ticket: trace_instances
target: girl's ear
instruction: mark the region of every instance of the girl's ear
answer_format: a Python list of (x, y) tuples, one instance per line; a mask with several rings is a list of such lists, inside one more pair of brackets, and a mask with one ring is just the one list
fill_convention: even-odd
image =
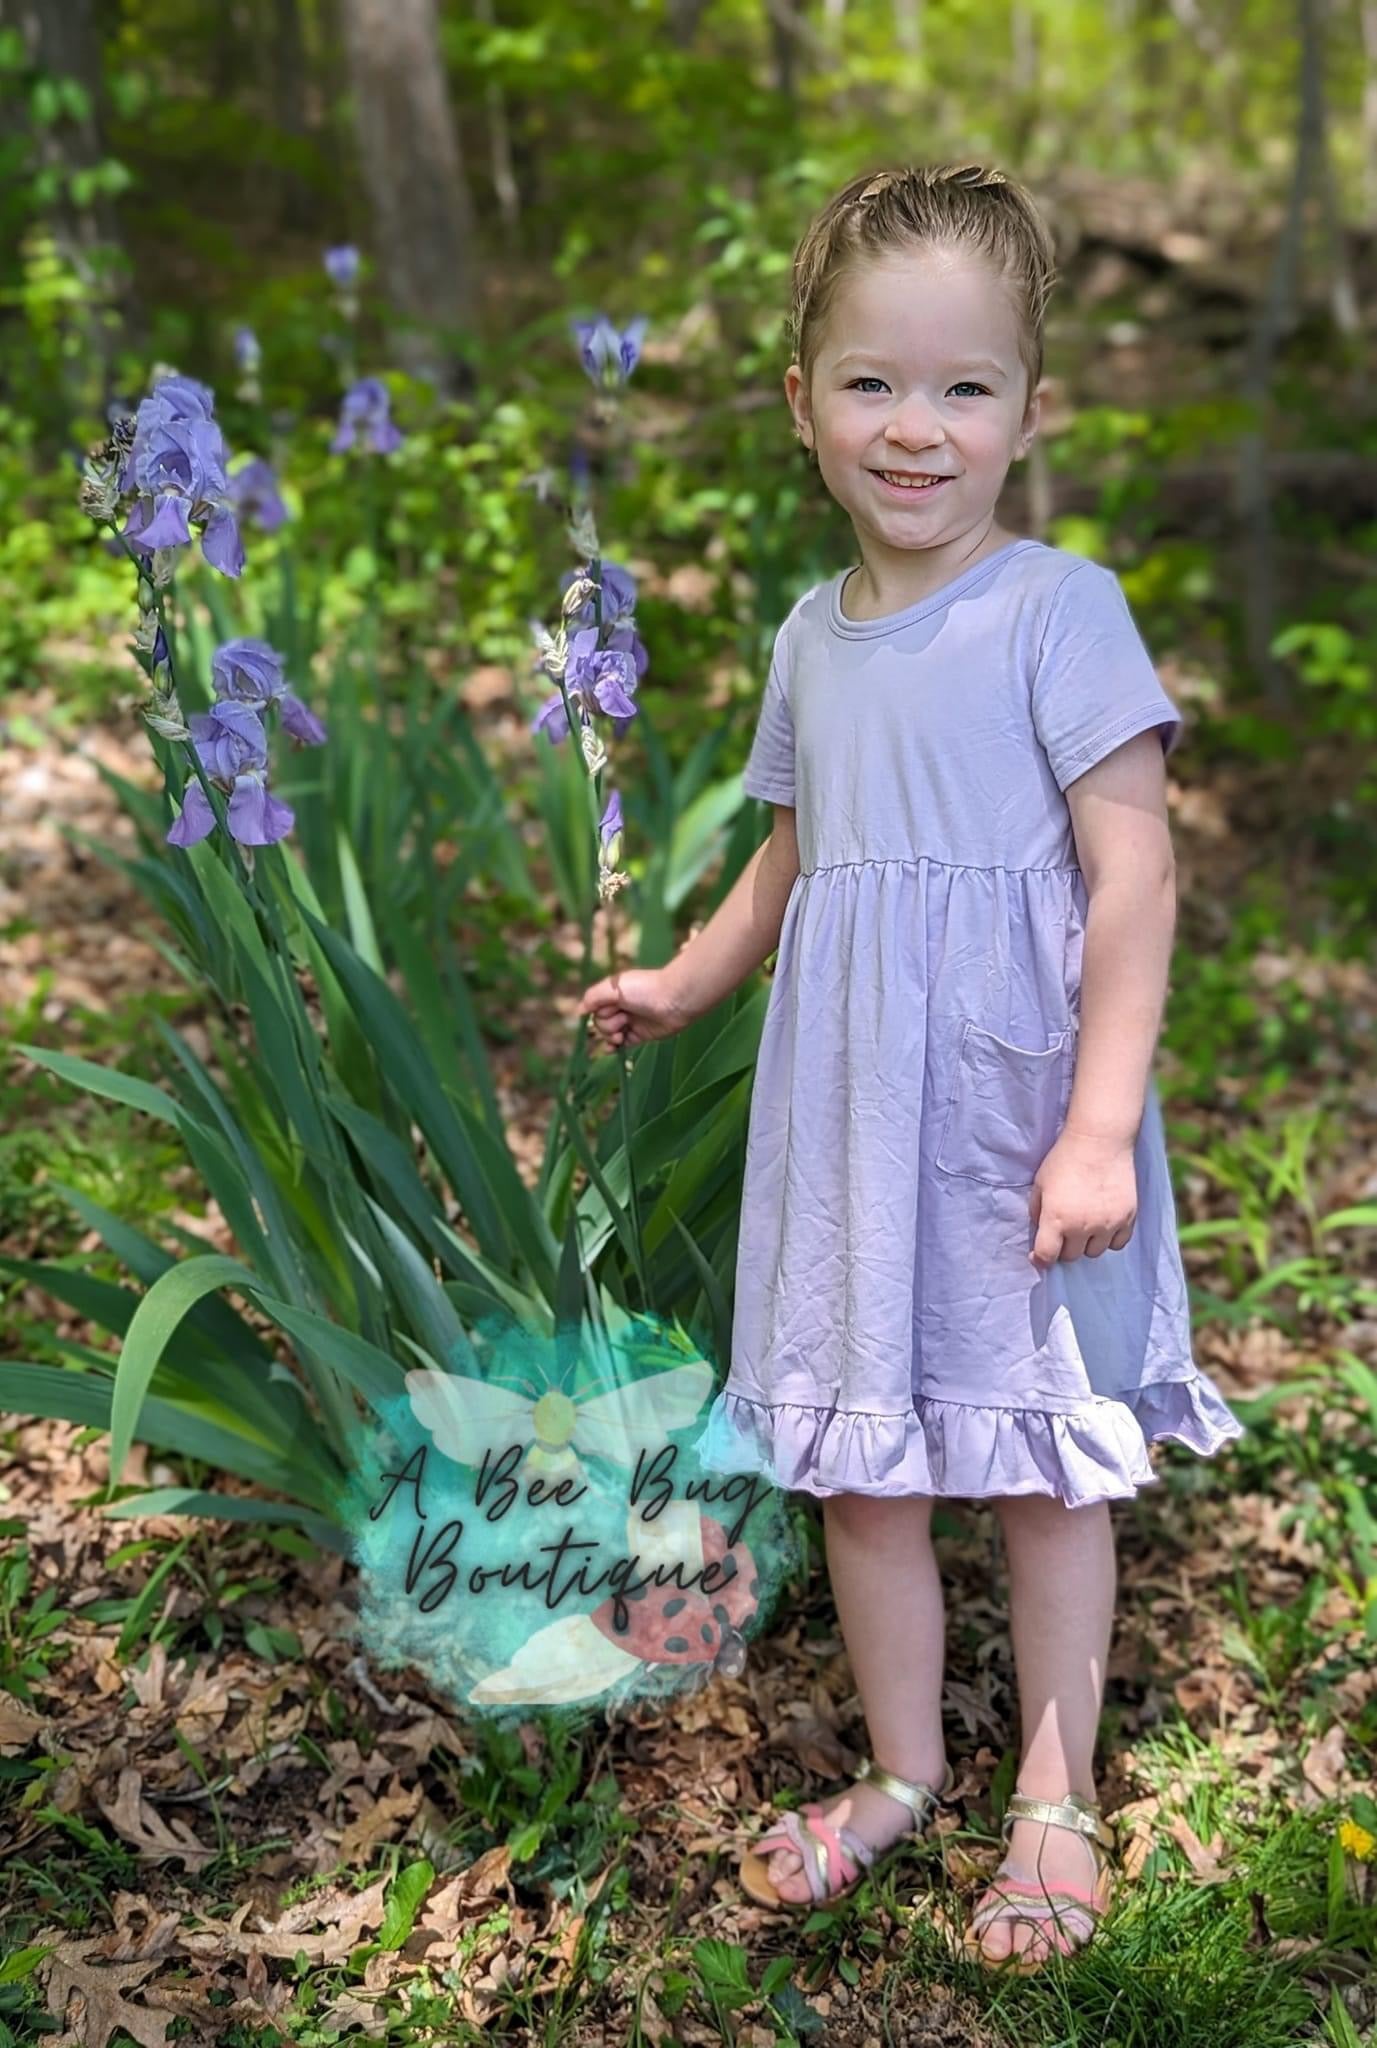
[(1048, 388), (1047, 379), (1042, 379), (1029, 400), (1021, 426), (1016, 460), (1026, 455), (1035, 437), (1040, 423), (1041, 401)]
[(784, 385), (785, 395), (794, 419), (794, 430), (800, 440), (811, 450), (813, 430), (806, 389), (799, 364), (795, 363), (790, 365), (785, 374)]

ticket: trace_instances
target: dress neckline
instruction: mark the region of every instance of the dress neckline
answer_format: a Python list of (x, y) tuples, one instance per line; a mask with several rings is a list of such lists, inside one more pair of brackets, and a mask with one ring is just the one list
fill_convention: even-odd
[(859, 639), (877, 637), (899, 630), (943, 607), (993, 570), (1013, 553), (1044, 544), (1029, 537), (1017, 537), (971, 565), (945, 584), (908, 607), (872, 619), (854, 620), (847, 617), (841, 608), (841, 595), (844, 584), (860, 565), (849, 565), (830, 579), (827, 590), (827, 617), (832, 630), (845, 637)]

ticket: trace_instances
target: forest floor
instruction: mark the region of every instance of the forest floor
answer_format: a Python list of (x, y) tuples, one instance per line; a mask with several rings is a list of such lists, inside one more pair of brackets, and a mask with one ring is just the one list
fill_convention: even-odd
[[(75, 2043), (500, 2040), (600, 2043), (824, 2040), (840, 2048), (1113, 2041), (1221, 2048), (1315, 2038), (1352, 2048), (1377, 2021), (1371, 1946), (1355, 1937), (1346, 1900), (1372, 1920), (1374, 1863), (1335, 1851), (1336, 1828), (1372, 1777), (1363, 1746), (1377, 1723), (1377, 1648), (1314, 1475), (1318, 1398), (1297, 1392), (1212, 1466), (1171, 1445), (1153, 1449), (1160, 1483), (1114, 1509), (1120, 1567), (1118, 1623), (1107, 1677), (1099, 1791), (1117, 1834), (1128, 1902), (1072, 1972), (998, 1986), (952, 1956), (948, 1943), (996, 1856), (991, 1792), (1007, 1783), (1017, 1730), (1005, 1580), (992, 1512), (978, 1503), (945, 1502), (934, 1525), (950, 1615), (944, 1711), (958, 1788), (934, 1844), (887, 1860), (858, 1899), (804, 1923), (754, 1906), (736, 1886), (733, 1862), (782, 1798), (816, 1797), (855, 1768), (867, 1744), (815, 1534), (808, 1571), (740, 1677), (610, 1719), (540, 1854), (512, 1857), (512, 1813), (489, 1788), (474, 1730), (412, 1675), (370, 1673), (355, 1644), (351, 1566), (251, 1529), (102, 1515), (106, 1439), (61, 1422), (12, 1422), (6, 1441), (0, 1579), (0, 1766), (6, 1781), (4, 1912), (13, 1954), (0, 1972), (0, 2026)], [(209, 1056), (196, 1004), (154, 944), (151, 911), (122, 877), (63, 838), (63, 822), (132, 854), (132, 832), (92, 761), (146, 782), (149, 760), (127, 722), (66, 733), (41, 694), (0, 749), (0, 1010), (10, 1036), (138, 1068), (151, 1014), (167, 1014)], [(0, 1252), (22, 1260), (96, 1251), (45, 1186), (139, 1139), (12, 1052), (5, 1092)], [(1276, 829), (1283, 769), (1172, 790), (1185, 930), (1204, 946), (1255, 863), (1258, 827)], [(1244, 1404), (1347, 1353), (1377, 1365), (1377, 1317), (1313, 1309), (1280, 1318), (1202, 1320), (1196, 1358), (1227, 1398)], [(1276, 1117), (1304, 1115), (1309, 1090), (1342, 1101), (1342, 1124), (1307, 1193), (1329, 1210), (1377, 1196), (1377, 1096), (1338, 1037), (1274, 1106)], [(1332, 1003), (1370, 1043), (1377, 991), (1371, 967), (1273, 945), (1256, 962), (1255, 994), (1307, 989), (1322, 1037)], [(147, 1157), (167, 1215), (221, 1250), (233, 1241), (175, 1151)], [(511, 1041), (493, 1059), (524, 1170), (538, 1163), (548, 1113)], [(100, 1336), (28, 1277), (10, 1286), (7, 1354), (40, 1324), (92, 1343)], [(1228, 1196), (1204, 1173), (1184, 1177), (1182, 1221), (1230, 1214)], [(525, 1019), (554, 1059), (568, 1041), (568, 989)], [(1275, 1259), (1306, 1245), (1302, 1208), (1274, 1202)], [(521, 1757), (545, 1782), (556, 1760), (527, 1723)], [(137, 1447), (127, 1480), (170, 1477)], [(1228, 1088), (1200, 1122), (1227, 1131)], [(1215, 1276), (1205, 1248), (1187, 1255), (1193, 1279)]]

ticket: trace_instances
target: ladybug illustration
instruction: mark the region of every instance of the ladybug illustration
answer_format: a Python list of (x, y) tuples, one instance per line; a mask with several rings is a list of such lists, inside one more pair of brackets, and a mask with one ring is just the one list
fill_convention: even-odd
[[(710, 1664), (728, 1676), (738, 1676), (745, 1663), (744, 1627), (757, 1610), (759, 1587), (754, 1558), (744, 1541), (729, 1549), (725, 1528), (711, 1516), (699, 1515), (702, 1564), (716, 1563), (715, 1589), (710, 1595), (697, 1585), (685, 1590), (676, 1584), (646, 1584), (621, 1596), (624, 1626), (618, 1627), (617, 1598), (611, 1595), (587, 1617), (610, 1642), (647, 1664)], [(646, 1576), (650, 1568), (643, 1556), (638, 1576)]]

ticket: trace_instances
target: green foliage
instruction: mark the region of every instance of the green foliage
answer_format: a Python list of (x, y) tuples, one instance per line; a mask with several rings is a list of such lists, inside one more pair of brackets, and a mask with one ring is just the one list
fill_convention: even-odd
[[(73, 1187), (55, 1187), (147, 1290), (141, 1297), (86, 1272), (9, 1258), (0, 1270), (34, 1280), (122, 1340), (119, 1357), (57, 1341), (62, 1363), (0, 1366), (0, 1396), (17, 1408), (110, 1428), (117, 1477), (135, 1431), (163, 1449), (286, 1495), (286, 1505), (184, 1485), (116, 1501), (115, 1514), (161, 1509), (288, 1523), (329, 1544), (360, 1431), (358, 1409), (399, 1391), (402, 1355), (438, 1365), (462, 1343), (465, 1324), (500, 1311), (548, 1332), (580, 1302), (599, 1323), (652, 1300), (728, 1345), (727, 1287), (749, 1071), (764, 993), (731, 1004), (643, 1056), (626, 1083), (619, 1139), (597, 1116), (618, 1068), (590, 1069), (580, 1034), (535, 1190), (516, 1171), (471, 989), (444, 936), (453, 906), (433, 862), (426, 820), (456, 810), (473, 822), (457, 875), (497, 869), (525, 901), (535, 897), (523, 846), (488, 765), (456, 714), (412, 700), (400, 746), (379, 748), (355, 664), (340, 660), (328, 701), (332, 762), (314, 788), (296, 789), (305, 859), (283, 846), (262, 850), (254, 878), (233, 874), (222, 839), (170, 852), (164, 805), (116, 780), (142, 846), (133, 861), (91, 843), (149, 895), (175, 934), (170, 952), (192, 986), (211, 989), (225, 1025), (209, 1025), (220, 1082), (176, 1029), (159, 1016), (160, 1082), (19, 1041), (37, 1067), (175, 1130), (245, 1253), (174, 1258), (143, 1231)], [(666, 903), (658, 927), (669, 948), (669, 913), (741, 807), (739, 783), (707, 784), (712, 744), (689, 764), (685, 829), (666, 829), (648, 875)], [(567, 832), (550, 804), (550, 847), (570, 877), (570, 913), (580, 908), (578, 807), (587, 800), (568, 747), (541, 763), (547, 789), (569, 806)], [(184, 616), (170, 635), (188, 696), (231, 623), (210, 590), (210, 617)], [(231, 1285), (273, 1319), (294, 1350), (298, 1379), (218, 1296)], [(157, 742), (175, 795), (185, 772), (170, 742)], [(319, 998), (320, 1023), (307, 1010), (301, 974)], [(458, 1198), (464, 1231), (448, 1219), (446, 1189)], [(682, 794), (666, 780), (667, 819)]]
[(21, 1520), (0, 1520), (0, 1689), (23, 1701), (33, 1703), (33, 1685), (46, 1685), (53, 1670), (68, 1655), (68, 1648), (51, 1640), (55, 1632), (68, 1624), (69, 1614), (57, 1605), (57, 1590), (51, 1584), (34, 1593), (31, 1558), (22, 1540), (26, 1526)]
[[(1341, 1062), (1360, 1057), (1360, 1038), (1349, 1006), (1327, 988), (1315, 994), (1314, 979), (1285, 963), (1295, 935), (1280, 876), (1267, 868), (1246, 883), (1224, 930), (1204, 938), (1185, 928), (1190, 908), (1184, 905), (1171, 967), (1169, 999), (1161, 1039), (1173, 1062), (1172, 1095), (1183, 1103), (1207, 1103), (1217, 1099), (1221, 1075), (1228, 1078), (1229, 1098), (1241, 1115), (1258, 1117), (1301, 1076), (1323, 1087), (1324, 1057)], [(1347, 956), (1350, 949), (1333, 935), (1311, 932), (1307, 938), (1308, 960), (1321, 967)], [(1261, 955), (1269, 956), (1265, 979), (1258, 963)]]
[(449, 1775), (464, 1817), (454, 1827), (474, 1851), (505, 1842), (525, 1884), (550, 1887), (557, 1896), (581, 1900), (584, 1890), (635, 1831), (635, 1822), (624, 1810), (615, 1776), (603, 1773), (580, 1790), (587, 1761), (584, 1742), (571, 1723), (536, 1712), (530, 1722), (541, 1730), (546, 1751), (539, 1766), (528, 1761), (520, 1734), (485, 1720), (474, 1729), (475, 1752)]
[[(1322, 1127), (1332, 1136), (1333, 1119), (1321, 1110), (1290, 1112), (1276, 1132), (1243, 1130), (1235, 1138), (1215, 1141), (1207, 1154), (1186, 1150), (1177, 1155), (1181, 1164), (1194, 1167), (1239, 1198), (1239, 1213), (1228, 1219), (1183, 1226), (1179, 1233), (1183, 1245), (1208, 1241), (1217, 1248), (1227, 1294), (1200, 1290), (1200, 1306), (1211, 1316), (1237, 1325), (1260, 1313), (1296, 1331), (1295, 1317), (1281, 1313), (1269, 1300), (1279, 1289), (1294, 1290), (1299, 1314), (1318, 1308), (1338, 1320), (1348, 1320), (1377, 1303), (1377, 1291), (1365, 1283), (1358, 1262), (1349, 1258), (1350, 1233), (1377, 1231), (1377, 1204), (1361, 1204), (1319, 1214), (1311, 1180), (1311, 1150)], [(1298, 1210), (1308, 1241), (1307, 1250), (1278, 1261), (1271, 1248), (1283, 1200), (1295, 1205), (1285, 1215), (1289, 1226)]]
[(36, 675), (44, 674), (55, 644), (72, 648), (65, 674), (90, 708), (108, 709), (137, 682), (137, 675), (112, 677), (108, 641), (127, 596), (128, 572), (90, 545), (90, 523), (80, 515), (74, 495), (79, 471), (75, 463), (45, 470), (33, 422), (20, 408), (0, 403), (0, 638), (0, 688), (10, 709), (19, 711)]

